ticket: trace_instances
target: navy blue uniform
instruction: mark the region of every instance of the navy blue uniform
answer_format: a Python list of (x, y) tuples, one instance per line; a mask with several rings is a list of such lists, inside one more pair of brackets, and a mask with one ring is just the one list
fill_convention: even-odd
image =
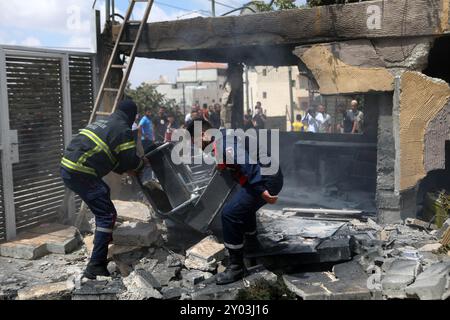
[(262, 193), (267, 190), (273, 196), (278, 195), (281, 191), (283, 184), (283, 176), (280, 168), (275, 175), (266, 176), (261, 174), (261, 169), (263, 166), (256, 158), (253, 165), (249, 159), (255, 158), (250, 156), (245, 147), (245, 142), (234, 139), (232, 147), (227, 146), (226, 139), (230, 139), (223, 130), (223, 142), (217, 145), (221, 147), (223, 151), (224, 161), (223, 165), (218, 164), (219, 170), (229, 170), (233, 171), (235, 179), (241, 186), (240, 188), (225, 205), (222, 214), (222, 219), (224, 242), (225, 246), (229, 249), (236, 250), (242, 249), (244, 245), (244, 234), (252, 235), (256, 234), (256, 212), (267, 203), (262, 197)]
[(91, 258), (91, 263), (106, 263), (107, 259), (108, 245), (111, 241), (117, 214), (110, 197), (110, 188), (101, 178), (112, 171), (121, 174), (130, 170), (139, 170), (143, 165), (143, 161), (136, 153), (136, 145), (131, 128), (137, 111), (135, 105), (125, 101), (121, 107), (113, 114), (105, 120), (96, 121), (85, 128), (73, 139), (65, 151), (61, 164), (61, 176), (66, 186), (80, 196), (95, 216), (96, 226), (93, 251)]

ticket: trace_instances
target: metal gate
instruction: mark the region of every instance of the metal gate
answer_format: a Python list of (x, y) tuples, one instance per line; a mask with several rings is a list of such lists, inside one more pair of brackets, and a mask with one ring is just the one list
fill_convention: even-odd
[(22, 48), (2, 47), (0, 51), (0, 88), (1, 104), (0, 109), (1, 127), (3, 183), (2, 194), (4, 201), (0, 203), (0, 240), (2, 233), (6, 234), (8, 239), (13, 238), (18, 231), (58, 217), (65, 194), (65, 189), (59, 175), (59, 163), (66, 144), (72, 138), (72, 129), (78, 130), (88, 120), (93, 102), (93, 77), (92, 56), (47, 50), (34, 50)]

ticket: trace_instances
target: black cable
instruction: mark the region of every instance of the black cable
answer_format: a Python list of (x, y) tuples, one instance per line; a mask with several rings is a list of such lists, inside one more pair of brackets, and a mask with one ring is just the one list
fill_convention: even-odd
[[(254, 9), (249, 6), (257, 1), (251, 1), (251, 2), (244, 6), (240, 8), (235, 9), (224, 14), (221, 16), (225, 16), (227, 15), (235, 12), (240, 10), (247, 9), (251, 10), (253, 13), (257, 13)], [(269, 6), (272, 7), (275, 1), (276, 0), (271, 0)]]

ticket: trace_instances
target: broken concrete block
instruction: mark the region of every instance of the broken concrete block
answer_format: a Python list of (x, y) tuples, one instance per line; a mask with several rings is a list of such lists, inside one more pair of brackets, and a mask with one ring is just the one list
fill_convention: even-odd
[(406, 295), (413, 297), (417, 297), (422, 300), (436, 300), (445, 299), (444, 294), (445, 296), (446, 291), (450, 290), (448, 286), (450, 279), (450, 262), (440, 262), (429, 267), (417, 277), (416, 281), (412, 284), (406, 288)]
[(129, 260), (128, 257), (129, 255), (133, 255), (133, 253), (139, 251), (142, 255), (141, 251), (141, 247), (133, 246), (126, 246), (116, 245), (114, 244), (109, 246), (108, 253), (108, 259), (120, 260), (125, 261), (125, 260)]
[(194, 288), (194, 286), (203, 281), (213, 276), (211, 273), (198, 270), (194, 270), (188, 271), (186, 269), (186, 272), (182, 272), (182, 282), (185, 287), (190, 288)]
[(117, 213), (117, 221), (142, 222), (149, 222), (151, 219), (151, 212), (150, 208), (146, 205), (140, 202), (123, 201), (117, 200), (113, 200), (113, 203), (116, 209)]
[(290, 275), (284, 275), (283, 279), (288, 289), (304, 300), (368, 300), (373, 298), (370, 290), (367, 285), (368, 283), (368, 277), (366, 273), (356, 261), (351, 262), (335, 265), (332, 272), (321, 272), (305, 273)]
[(163, 295), (163, 299), (169, 300), (173, 300), (180, 299), (183, 294), (187, 294), (187, 292), (185, 289), (178, 287), (164, 287), (161, 292)]
[(205, 260), (206, 262), (210, 262), (214, 260), (219, 261), (223, 260), (225, 253), (225, 248), (223, 244), (218, 243), (216, 238), (213, 236), (208, 236), (198, 243), (189, 249), (188, 249), (186, 253), (187, 257), (194, 257)]
[(408, 218), (404, 221), (407, 226), (414, 227), (422, 229), (430, 229), (434, 230), (438, 229), (436, 225), (428, 223), (424, 221), (417, 219), (412, 218)]
[(177, 276), (181, 268), (177, 267), (168, 267), (164, 264), (157, 264), (152, 270), (151, 272), (154, 278), (163, 286), (167, 286), (170, 281)]
[(239, 290), (254, 284), (260, 280), (264, 280), (274, 284), (277, 280), (277, 276), (273, 273), (265, 269), (263, 266), (259, 265), (248, 269), (249, 275), (240, 281), (225, 285), (217, 285), (215, 282), (215, 276), (208, 279), (202, 282), (195, 287), (194, 291), (191, 295), (191, 300), (234, 300), (237, 296)]
[(46, 243), (41, 241), (41, 239), (27, 238), (19, 238), (19, 239), (9, 242), (0, 245), (0, 255), (5, 257), (9, 257), (19, 259), (26, 259), (31, 260), (38, 259), (48, 254)]
[(117, 300), (119, 294), (123, 293), (126, 289), (121, 279), (112, 279), (110, 280), (105, 280), (101, 281), (97, 280), (89, 280), (81, 283), (81, 287), (75, 289), (72, 294), (72, 300)]
[(383, 294), (389, 298), (395, 298), (402, 299), (406, 298), (406, 294), (405, 290), (407, 286), (414, 282), (416, 277), (421, 271), (421, 266), (418, 261), (402, 259), (396, 259), (390, 266), (386, 273), (383, 277), (381, 282), (383, 291)]
[(51, 283), (33, 286), (18, 291), (17, 300), (70, 300), (71, 296), (71, 293), (74, 288), (73, 283), (66, 281), (62, 281), (64, 282)]
[(186, 254), (186, 258), (183, 264), (189, 269), (194, 269), (204, 271), (214, 271), (217, 266), (217, 262), (223, 260), (225, 255), (225, 248), (223, 244), (218, 243), (214, 236), (209, 236), (187, 250)]
[(137, 270), (132, 272), (129, 276), (123, 279), (123, 282), (127, 290), (119, 295), (119, 299), (134, 300), (162, 299), (161, 293), (153, 287), (152, 282), (148, 275), (145, 271), (141, 270)]
[(81, 242), (81, 236), (77, 228), (70, 226), (60, 225), (62, 224), (51, 223), (53, 224), (43, 224), (28, 231), (26, 233), (35, 234), (41, 237), (43, 241), (47, 243), (47, 249), (50, 253), (61, 254), (66, 254), (71, 252), (78, 248)]
[(113, 236), (113, 244), (125, 246), (132, 246), (149, 247), (153, 244), (159, 239), (160, 235), (159, 231), (157, 229), (156, 224), (152, 223), (132, 222), (131, 223), (125, 222), (114, 231)]
[(0, 255), (20, 259), (37, 259), (49, 253), (65, 254), (73, 251), (78, 247), (81, 242), (81, 237), (77, 229), (73, 227), (56, 224), (44, 224), (23, 233), (18, 236), (16, 240), (0, 245)]
[(435, 251), (442, 247), (442, 244), (438, 243), (430, 243), (432, 244), (427, 244), (418, 249), (419, 251), (426, 252), (430, 252)]

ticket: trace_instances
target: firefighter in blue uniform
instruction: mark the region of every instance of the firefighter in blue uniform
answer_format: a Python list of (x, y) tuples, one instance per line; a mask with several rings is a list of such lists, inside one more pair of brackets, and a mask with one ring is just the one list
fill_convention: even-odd
[(136, 144), (131, 129), (137, 113), (137, 106), (132, 100), (124, 100), (119, 105), (116, 111), (106, 119), (97, 121), (89, 125), (75, 136), (65, 151), (61, 163), (61, 176), (66, 186), (80, 196), (95, 216), (96, 227), (94, 239), (94, 245), (91, 258), (84, 273), (87, 278), (94, 279), (98, 276), (108, 276), (107, 263), (108, 246), (112, 239), (112, 233), (117, 214), (114, 206), (110, 198), (110, 190), (108, 185), (101, 179), (111, 171), (120, 174), (127, 173), (133, 176), (149, 161), (136, 155)]
[[(235, 179), (241, 186), (225, 205), (222, 214), (222, 223), (224, 244), (229, 253), (229, 263), (225, 271), (217, 275), (216, 283), (220, 285), (234, 282), (244, 277), (246, 272), (244, 264), (244, 250), (249, 253), (259, 247), (257, 237), (256, 212), (267, 203), (275, 204), (283, 186), (283, 176), (280, 168), (275, 175), (262, 175), (260, 170), (263, 166), (260, 161), (250, 161), (250, 156), (245, 149), (245, 142), (237, 141), (233, 135), (232, 148), (226, 143), (227, 137), (226, 130), (221, 130), (222, 143), (215, 143), (215, 148), (221, 148), (224, 159), (223, 164), (218, 164), (218, 169), (231, 171)], [(199, 120), (190, 124), (187, 129), (194, 140), (194, 130), (195, 122), (201, 123), (202, 133), (202, 148), (204, 149), (213, 141), (205, 132), (212, 127), (206, 120)]]

